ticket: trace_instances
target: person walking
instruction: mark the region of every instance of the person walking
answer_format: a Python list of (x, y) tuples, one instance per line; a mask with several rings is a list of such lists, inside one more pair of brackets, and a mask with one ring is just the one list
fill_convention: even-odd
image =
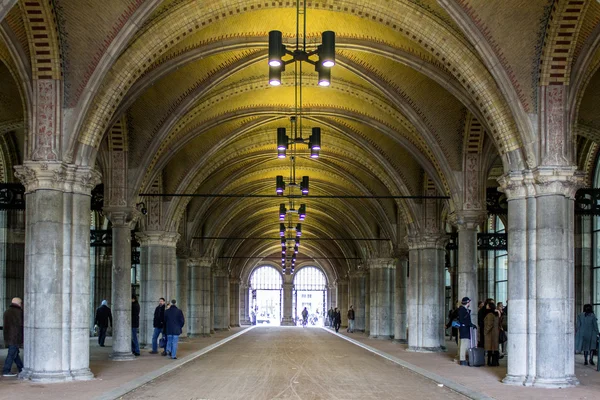
[(302, 325), (304, 328), (307, 324), (308, 320), (308, 311), (306, 307), (305, 306), (302, 312), (301, 311), (302, 319)]
[(477, 326), (472, 323), (471, 318), (471, 312), (469, 308), (471, 300), (469, 297), (463, 297), (458, 312), (459, 331), (460, 341), (459, 358), (461, 366), (468, 366), (466, 359), (466, 355), (468, 350), (470, 346), (471, 334), (471, 328), (477, 328)]
[(4, 312), (3, 319), (4, 341), (8, 351), (4, 364), (3, 371), (3, 377), (10, 377), (17, 376), (17, 374), (11, 372), (12, 364), (15, 363), (19, 373), (23, 370), (23, 363), (19, 355), (19, 348), (23, 346), (23, 317), (22, 300), (17, 297), (12, 299), (11, 304), (8, 309)]
[(577, 353), (584, 352), (584, 365), (588, 365), (588, 353), (589, 355), (589, 364), (594, 365), (593, 357), (596, 350), (596, 341), (599, 331), (597, 318), (595, 315), (591, 304), (585, 304), (583, 308), (583, 312), (577, 315), (576, 326), (575, 349)]
[(159, 303), (154, 312), (153, 323), (154, 330), (152, 338), (152, 350), (149, 354), (158, 354), (158, 338), (161, 333), (163, 334), (163, 338), (165, 338), (165, 335), (163, 331), (164, 325), (165, 303), (165, 299), (161, 297), (159, 300)]
[(171, 299), (171, 305), (165, 312), (165, 318), (164, 322), (166, 327), (167, 335), (167, 347), (166, 349), (167, 355), (170, 355), (172, 359), (176, 359), (179, 336), (182, 332), (182, 327), (184, 326), (185, 320), (183, 313), (176, 305), (176, 299)]
[(327, 313), (328, 319), (328, 323), (329, 327), (333, 327), (333, 321), (334, 311), (332, 306)]
[(334, 310), (333, 321), (334, 327), (336, 332), (338, 332), (341, 324), (341, 313), (336, 306)]
[(497, 312), (495, 303), (489, 302), (487, 306), (489, 311), (484, 320), (484, 337), (485, 349), (488, 354), (487, 366), (499, 366), (499, 331), (500, 333), (499, 324), (499, 312)]
[(98, 343), (100, 347), (105, 347), (105, 342), (107, 330), (109, 326), (113, 326), (111, 309), (107, 305), (107, 300), (102, 300), (101, 305), (96, 311), (94, 324), (98, 326)]
[(347, 332), (352, 333), (354, 332), (354, 328), (355, 312), (352, 305), (351, 304), (347, 314), (348, 321), (348, 325)]
[(140, 310), (140, 306), (137, 300), (137, 296), (132, 294), (132, 306), (131, 310), (132, 310), (131, 318), (132, 334), (132, 353), (136, 356), (140, 356), (140, 350), (138, 338), (139, 324)]
[(449, 313), (449, 318), (448, 322), (445, 327), (446, 329), (450, 328), (451, 330), (450, 336), (450, 340), (452, 340), (452, 337), (455, 337), (455, 341), (458, 346), (458, 328), (454, 326), (453, 327), (453, 322), (458, 320), (458, 311), (460, 307), (461, 304), (458, 300), (455, 305), (454, 309), (450, 310)]

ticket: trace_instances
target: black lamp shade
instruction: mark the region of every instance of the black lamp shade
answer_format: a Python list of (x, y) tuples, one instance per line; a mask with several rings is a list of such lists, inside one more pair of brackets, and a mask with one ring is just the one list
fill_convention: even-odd
[(282, 196), (285, 190), (285, 184), (283, 180), (283, 176), (279, 175), (277, 176), (276, 177), (276, 194)]
[(279, 127), (281, 128), (277, 128), (277, 149), (281, 151), (281, 150), (285, 151), (288, 147), (288, 138), (286, 134), (286, 128)]
[(278, 67), (282, 65), (282, 61), (281, 59), (283, 54), (282, 31), (273, 30), (269, 32), (269, 53), (268, 62), (271, 67)]
[(313, 150), (320, 150), (321, 148), (321, 128), (317, 127), (313, 127), (312, 130), (312, 134), (310, 138), (310, 149)]
[(318, 82), (319, 86), (326, 87), (330, 85), (331, 77), (331, 69), (318, 64), (317, 63), (316, 69), (318, 73)]
[(303, 195), (308, 195), (309, 189), (309, 177), (307, 176), (303, 176), (302, 179), (300, 186), (302, 194)]
[(284, 203), (281, 203), (280, 206), (279, 210), (279, 214), (280, 220), (284, 220), (287, 213), (287, 210)]
[(335, 65), (335, 33), (332, 31), (324, 31), (322, 34), (322, 44), (320, 54), (320, 62), (323, 67), (329, 68)]
[(270, 85), (274, 86), (278, 86), (281, 85), (281, 73), (282, 69), (280, 66), (276, 67), (270, 66), (269, 69), (269, 81)]

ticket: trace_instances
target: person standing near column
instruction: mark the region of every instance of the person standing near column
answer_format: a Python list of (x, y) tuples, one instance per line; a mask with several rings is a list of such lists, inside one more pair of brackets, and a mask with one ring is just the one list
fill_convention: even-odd
[(102, 300), (101, 305), (96, 311), (95, 319), (95, 323), (98, 327), (98, 343), (100, 347), (105, 347), (105, 341), (107, 330), (109, 326), (109, 322), (111, 327), (113, 323), (111, 309), (107, 305), (107, 300)]
[(22, 300), (19, 298), (13, 298), (9, 307), (5, 312), (3, 316), (3, 325), (5, 346), (9, 349), (4, 363), (3, 372), (3, 377), (12, 377), (18, 375), (11, 372), (13, 361), (16, 365), (19, 373), (23, 370), (23, 363), (19, 355), (19, 347), (22, 347), (23, 343), (23, 319)]
[(334, 311), (332, 306), (327, 313), (328, 319), (328, 323), (329, 327), (333, 327), (333, 321)]
[(458, 321), (460, 325), (459, 328), (460, 344), (459, 357), (461, 366), (468, 366), (466, 359), (466, 354), (470, 346), (471, 334), (471, 328), (477, 328), (477, 326), (472, 323), (470, 314), (471, 312), (469, 309), (471, 300), (467, 297), (464, 297), (461, 302), (461, 306), (458, 311)]
[(176, 354), (178, 345), (179, 335), (181, 335), (185, 320), (183, 313), (180, 309), (176, 307), (176, 299), (171, 299), (171, 306), (165, 312), (165, 324), (167, 332), (167, 344), (166, 353), (173, 359), (177, 359)]
[(138, 339), (138, 334), (140, 319), (140, 306), (137, 300), (137, 296), (132, 294), (132, 316), (131, 320), (132, 328), (132, 353), (136, 356), (140, 356), (140, 349)]
[(347, 332), (352, 333), (354, 332), (354, 328), (355, 312), (352, 305), (351, 304), (347, 314), (348, 322), (349, 323), (348, 325)]
[(161, 297), (159, 300), (159, 304), (156, 308), (154, 313), (153, 324), (154, 330), (152, 338), (152, 350), (149, 354), (158, 354), (158, 338), (159, 334), (163, 333), (163, 338), (164, 336), (163, 329), (164, 327), (165, 299)]
[(334, 310), (333, 322), (336, 333), (339, 329), (341, 324), (341, 312), (336, 307)]
[(584, 365), (588, 365), (588, 353), (590, 357), (589, 362), (591, 365), (595, 365), (593, 360), (594, 352), (596, 349), (596, 341), (599, 331), (597, 318), (593, 312), (593, 308), (591, 304), (585, 304), (583, 308), (583, 312), (577, 316), (576, 325), (575, 350), (578, 353), (584, 352)]

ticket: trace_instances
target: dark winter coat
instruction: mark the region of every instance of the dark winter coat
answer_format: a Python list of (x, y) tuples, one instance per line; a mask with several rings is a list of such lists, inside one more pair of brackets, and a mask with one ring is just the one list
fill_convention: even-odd
[(588, 314), (582, 313), (577, 316), (576, 327), (575, 348), (576, 352), (588, 351), (596, 349), (596, 338), (599, 331), (597, 317), (592, 313)]
[(183, 312), (174, 305), (170, 305), (172, 306), (164, 312), (165, 318), (165, 323), (167, 335), (180, 335), (185, 322)]
[(471, 337), (470, 331), (471, 327), (476, 327), (471, 321), (470, 310), (463, 306), (458, 308), (458, 322), (460, 323), (459, 332), (459, 337), (462, 339), (470, 339)]
[(484, 319), (484, 326), (483, 335), (485, 338), (484, 342), (486, 351), (498, 351), (499, 347), (499, 318), (496, 312), (490, 312)]
[(336, 323), (341, 323), (341, 315), (340, 311), (335, 312), (334, 310), (333, 318), (333, 322)]
[(347, 315), (348, 319), (350, 320), (354, 320), (355, 318), (355, 313), (354, 309), (349, 309)]
[(154, 313), (153, 324), (154, 328), (156, 328), (163, 329), (164, 325), (165, 305), (160, 305), (158, 306), (157, 306)]
[(485, 305), (483, 307), (478, 310), (477, 319), (478, 323), (477, 323), (479, 331), (479, 346), (477, 347), (484, 347), (485, 345), (484, 324), (484, 320), (487, 315), (489, 311), (489, 309), (487, 309)]
[(15, 304), (11, 304), (4, 314), (3, 319), (4, 341), (6, 347), (11, 346), (22, 346), (23, 342), (23, 311), (21, 307)]
[(101, 305), (96, 311), (95, 320), (95, 324), (99, 326), (97, 327), (104, 328), (108, 327), (110, 322), (110, 326), (112, 326), (112, 315), (111, 311), (109, 307), (105, 305)]
[(139, 328), (140, 320), (140, 307), (139, 302), (135, 301), (133, 302), (132, 303), (132, 309), (131, 307), (132, 312), (131, 323), (132, 328)]

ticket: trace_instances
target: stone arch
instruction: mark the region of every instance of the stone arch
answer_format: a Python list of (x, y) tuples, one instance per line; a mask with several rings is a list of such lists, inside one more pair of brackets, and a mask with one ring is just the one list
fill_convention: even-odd
[[(424, 13), (422, 8), (408, 2), (397, 4), (393, 10), (387, 8), (375, 9), (366, 9), (363, 3), (359, 7), (352, 1), (341, 1), (336, 4), (337, 10), (330, 4), (313, 3), (312, 7), (339, 12), (350, 13), (365, 19), (369, 19), (404, 34), (412, 40), (421, 43), (423, 47), (454, 72), (472, 94), (480, 97), (479, 105), (489, 123), (491, 133), (498, 144), (500, 153), (504, 154), (520, 148), (522, 142), (504, 99), (498, 92), (492, 78), (473, 52), (465, 48), (458, 37), (450, 32), (432, 16)], [(104, 132), (106, 124), (119, 103), (134, 81), (142, 75), (142, 70), (163, 52), (162, 44), (176, 43), (202, 26), (227, 18), (227, 10), (217, 8), (214, 15), (208, 13), (203, 15), (203, 20), (190, 18), (192, 11), (186, 3), (172, 12), (169, 17), (159, 21), (147, 29), (146, 34), (151, 36), (159, 32), (172, 32), (172, 37), (164, 37), (162, 41), (157, 41), (154, 49), (142, 47), (141, 43), (133, 43), (129, 48), (133, 54), (125, 58), (134, 63), (141, 59), (149, 61), (140, 68), (129, 65), (116, 66), (119, 71), (111, 76), (111, 82), (106, 82), (97, 100), (97, 106), (87, 118), (86, 127), (78, 139), (81, 152), (90, 153), (81, 149), (82, 145), (96, 148)], [(231, 14), (238, 13), (242, 10), (268, 8), (269, 4), (248, 2), (247, 6), (231, 9)], [(419, 29), (424, 17), (429, 19), (432, 28), (425, 33)], [(444, 38), (444, 44), (439, 48), (440, 38)], [(520, 158), (519, 153), (514, 153), (512, 157)], [(168, 24), (170, 29), (161, 29)], [(185, 14), (187, 18), (180, 18)]]
[(292, 281), (295, 285), (295, 280), (301, 270), (308, 268), (314, 268), (321, 272), (325, 278), (326, 285), (331, 285), (335, 282), (336, 276), (333, 271), (329, 271), (317, 262), (315, 261), (304, 261), (306, 262), (299, 263), (297, 268), (295, 268), (295, 273)]
[(265, 267), (274, 269), (279, 275), (283, 285), (284, 279), (281, 270), (277, 264), (267, 260), (254, 262), (256, 263), (248, 266), (243, 270), (241, 272), (240, 276), (241, 282), (246, 284), (250, 287), (252, 275), (259, 269)]

